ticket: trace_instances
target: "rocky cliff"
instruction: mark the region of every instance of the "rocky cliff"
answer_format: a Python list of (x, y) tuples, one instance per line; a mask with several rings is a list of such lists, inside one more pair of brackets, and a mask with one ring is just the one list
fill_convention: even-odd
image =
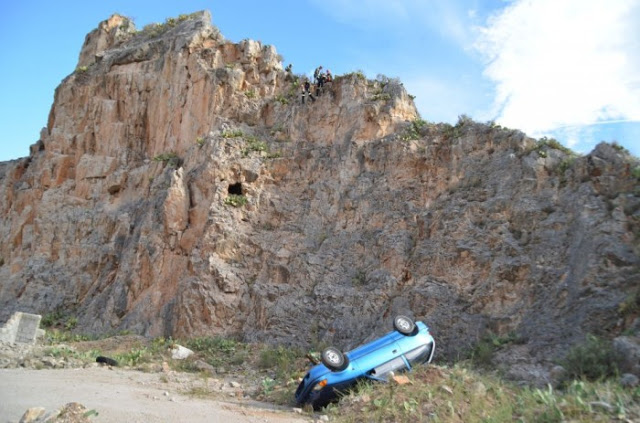
[(502, 359), (516, 373), (544, 372), (550, 362), (589, 332), (610, 337), (638, 330), (640, 266), (640, 194), (638, 162), (618, 147), (603, 143), (588, 155), (577, 157), (552, 142), (537, 142), (518, 131), (477, 123), (463, 117), (456, 126), (423, 122), (401, 83), (384, 78), (372, 81), (356, 73), (338, 77), (314, 103), (300, 104), (298, 76), (285, 72), (275, 48), (248, 39), (234, 44), (222, 37), (205, 11), (136, 30), (129, 19), (114, 15), (85, 37), (77, 69), (58, 86), (47, 127), (27, 158), (0, 164), (0, 258), (0, 321), (16, 310), (46, 314), (60, 308), (77, 317), (79, 332), (103, 333), (127, 329), (147, 336), (237, 334), (247, 339), (310, 345), (332, 343), (347, 348), (388, 330), (392, 315), (403, 312), (430, 324), (438, 341), (440, 357), (457, 357), (487, 334), (516, 336), (521, 342), (504, 351)]

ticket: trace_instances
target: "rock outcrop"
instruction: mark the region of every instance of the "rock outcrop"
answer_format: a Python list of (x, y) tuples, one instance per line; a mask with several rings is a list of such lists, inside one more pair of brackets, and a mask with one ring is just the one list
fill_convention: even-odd
[(285, 72), (275, 48), (255, 41), (225, 42), (206, 11), (136, 30), (128, 19), (114, 15), (86, 37), (77, 69), (58, 86), (47, 127), (27, 158), (0, 164), (0, 257), (0, 321), (17, 309), (43, 314), (61, 308), (78, 317), (78, 331), (101, 333), (126, 329), (149, 336), (170, 335), (175, 337), (241, 333), (246, 339), (312, 345), (332, 343), (348, 348), (390, 329), (391, 316), (402, 311), (429, 323), (437, 337), (440, 357), (456, 357), (489, 332), (499, 335), (517, 334), (522, 343), (507, 351), (504, 363), (549, 363), (587, 333), (615, 336), (637, 325), (638, 308), (620, 306), (640, 296), (640, 193), (637, 162), (617, 147), (604, 143), (582, 158), (515, 131), (462, 119), (456, 126), (421, 122), (410, 97), (399, 82), (382, 78), (373, 82), (356, 73), (337, 77), (315, 103), (300, 104), (298, 77)]

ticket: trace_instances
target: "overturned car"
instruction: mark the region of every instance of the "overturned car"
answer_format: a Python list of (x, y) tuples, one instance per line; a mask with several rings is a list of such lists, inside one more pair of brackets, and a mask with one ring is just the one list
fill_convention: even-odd
[(345, 353), (334, 347), (326, 348), (321, 355), (321, 363), (312, 367), (302, 380), (295, 393), (296, 403), (301, 404), (310, 404), (316, 409), (323, 407), (337, 398), (340, 392), (344, 392), (362, 379), (385, 381), (390, 372), (411, 369), (413, 365), (421, 363), (429, 363), (433, 358), (435, 347), (435, 342), (429, 331), (428, 327), (422, 322), (416, 322), (405, 316), (396, 316), (393, 322), (394, 330), (378, 339)]

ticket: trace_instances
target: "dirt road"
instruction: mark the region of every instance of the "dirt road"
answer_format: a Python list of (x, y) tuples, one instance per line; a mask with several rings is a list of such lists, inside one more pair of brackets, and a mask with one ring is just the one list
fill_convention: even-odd
[(0, 423), (18, 422), (23, 413), (30, 407), (44, 407), (48, 412), (57, 409), (70, 402), (79, 402), (88, 409), (97, 411), (99, 415), (91, 419), (97, 423), (136, 422), (144, 423), (169, 422), (218, 422), (231, 423), (264, 422), (280, 423), (309, 422), (313, 419), (304, 415), (295, 414), (290, 408), (277, 409), (271, 405), (244, 399), (230, 398), (230, 394), (223, 392), (213, 394), (207, 391), (203, 397), (194, 395), (200, 391), (188, 390), (189, 380), (169, 377), (160, 373), (147, 373), (129, 370), (103, 368), (44, 370), (8, 369), (0, 370)]

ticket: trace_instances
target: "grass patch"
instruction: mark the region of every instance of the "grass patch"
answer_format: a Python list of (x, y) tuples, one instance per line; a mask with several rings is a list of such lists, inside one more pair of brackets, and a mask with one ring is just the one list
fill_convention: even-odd
[(256, 364), (258, 368), (268, 372), (268, 375), (262, 379), (260, 389), (262, 398), (278, 404), (282, 404), (293, 405), (295, 389), (297, 388), (299, 378), (303, 377), (308, 369), (308, 363), (304, 360), (302, 351), (294, 348), (279, 346), (264, 346), (260, 351), (258, 355), (258, 360)]
[(207, 363), (215, 367), (224, 366), (236, 366), (242, 364), (247, 360), (249, 353), (249, 349), (248, 345), (228, 338), (220, 337), (199, 337), (185, 341), (185, 346), (197, 353), (198, 357)]
[(289, 378), (298, 371), (297, 359), (303, 355), (300, 350), (279, 346), (275, 347), (267, 346), (260, 351), (259, 356), (258, 367), (261, 369), (270, 369), (274, 371), (276, 378), (283, 379)]
[(640, 392), (625, 390), (614, 382), (598, 383), (574, 381), (563, 390), (525, 388), (506, 382), (496, 377), (457, 366), (450, 368), (429, 365), (416, 367), (413, 372), (407, 374), (411, 382), (406, 385), (363, 383), (344, 397), (340, 403), (328, 407), (327, 412), (338, 422), (413, 422), (422, 421), (445, 422), (551, 422), (574, 421), (607, 421), (622, 420), (635, 421), (640, 415)]

